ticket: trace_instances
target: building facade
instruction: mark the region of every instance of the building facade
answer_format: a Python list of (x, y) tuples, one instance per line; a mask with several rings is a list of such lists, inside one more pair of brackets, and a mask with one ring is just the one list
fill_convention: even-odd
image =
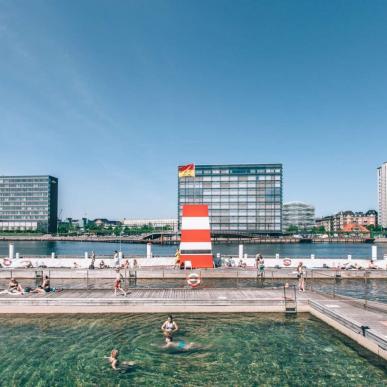
[(178, 179), (178, 210), (179, 230), (181, 225), (182, 209), (183, 204), (208, 204), (211, 229), (212, 234), (280, 234), (282, 230), (282, 164), (244, 164), (240, 165), (195, 165), (195, 177), (182, 177)]
[(378, 225), (378, 212), (374, 210), (370, 210), (365, 213), (364, 212), (342, 211), (334, 215), (324, 217), (316, 220), (316, 227), (323, 226), (327, 232), (340, 232), (346, 229), (346, 226), (351, 225), (355, 225), (363, 227), (374, 226)]
[(379, 216), (378, 220), (380, 225), (384, 228), (387, 228), (387, 162), (385, 162), (377, 169), (378, 191), (378, 200)]
[(38, 231), (46, 233), (55, 233), (57, 229), (58, 193), (58, 179), (51, 176), (0, 176), (0, 231)]
[(296, 227), (300, 230), (308, 230), (312, 229), (315, 225), (315, 210), (314, 206), (310, 205), (300, 202), (290, 202), (283, 205), (283, 231), (285, 232), (292, 226)]

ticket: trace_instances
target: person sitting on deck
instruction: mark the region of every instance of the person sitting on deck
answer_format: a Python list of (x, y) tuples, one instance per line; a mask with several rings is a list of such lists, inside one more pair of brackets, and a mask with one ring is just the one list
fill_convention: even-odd
[(99, 264), (99, 268), (102, 269), (108, 268), (107, 267), (104, 262), (104, 260), (101, 260)]
[(50, 286), (50, 281), (48, 276), (46, 275), (42, 282), (42, 284), (35, 289), (30, 292), (32, 293), (48, 293), (53, 290), (52, 289)]
[(376, 270), (378, 269), (377, 264), (376, 266), (374, 262), (371, 258), (368, 268), (369, 269)]
[(8, 291), (9, 293), (13, 293), (24, 294), (24, 290), (22, 287), (15, 278), (11, 278), (11, 279), (8, 286)]
[(239, 268), (246, 268), (247, 265), (246, 264), (242, 259), (240, 259), (238, 265)]

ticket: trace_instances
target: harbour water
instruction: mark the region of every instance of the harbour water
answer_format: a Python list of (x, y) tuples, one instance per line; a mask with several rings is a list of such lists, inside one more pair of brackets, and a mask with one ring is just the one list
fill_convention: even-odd
[[(244, 245), (244, 252), (251, 255), (255, 255), (259, 252), (265, 257), (271, 256), (273, 257), (278, 253), (281, 257), (300, 258), (306, 258), (313, 254), (318, 258), (346, 258), (348, 254), (355, 258), (362, 258), (366, 259), (371, 257), (371, 244), (255, 244)], [(52, 241), (15, 241), (15, 252), (19, 252), (22, 255), (49, 255), (53, 252), (60, 256), (67, 255), (76, 255), (83, 256), (85, 251), (94, 251), (98, 255), (112, 255), (114, 251), (122, 249), (123, 253), (127, 256), (133, 255), (146, 256), (146, 246), (143, 244), (126, 244), (99, 242), (74, 242)], [(213, 250), (215, 254), (220, 253), (224, 255), (238, 255), (238, 244), (215, 244)], [(174, 256), (177, 246), (171, 245), (153, 245), (152, 249), (154, 256)], [(0, 241), (0, 256), (4, 256), (8, 254), (8, 241)], [(387, 246), (380, 244), (378, 247), (378, 258), (381, 259), (387, 252)]]
[[(6, 386), (95, 386), (99, 385), (192, 386), (224, 385), (307, 386), (315, 385), (328, 386), (384, 386), (387, 382), (386, 363), (323, 323), (308, 315), (299, 315), (295, 318), (281, 315), (259, 314), (176, 315), (176, 320), (180, 328), (174, 339), (194, 343), (193, 349), (187, 351), (169, 350), (161, 348), (164, 342), (159, 328), (167, 316), (157, 314), (135, 315), (79, 315), (75, 316), (55, 315), (38, 316), (32, 315), (0, 317), (0, 379)], [(137, 363), (132, 367), (113, 372), (105, 358), (113, 348), (120, 349), (120, 361), (129, 360)]]

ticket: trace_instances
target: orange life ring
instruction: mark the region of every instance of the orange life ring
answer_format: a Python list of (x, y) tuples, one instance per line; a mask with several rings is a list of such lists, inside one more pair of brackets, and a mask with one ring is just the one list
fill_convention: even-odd
[(191, 273), (187, 278), (187, 282), (190, 287), (195, 288), (200, 285), (201, 281), (201, 280), (200, 276), (196, 273)]
[(284, 267), (285, 266), (290, 266), (291, 264), (291, 259), (287, 259), (289, 258), (283, 260)]
[(5, 258), (3, 260), (3, 264), (6, 266), (10, 266), (12, 263), (13, 262), (9, 259)]

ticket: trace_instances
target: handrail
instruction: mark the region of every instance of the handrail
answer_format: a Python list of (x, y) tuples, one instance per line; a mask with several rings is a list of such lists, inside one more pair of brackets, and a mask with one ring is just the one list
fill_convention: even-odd
[(351, 321), (346, 318), (337, 312), (330, 309), (324, 306), (313, 300), (309, 300), (309, 304), (314, 308), (320, 312), (335, 320), (350, 329), (354, 332), (363, 334), (364, 337), (369, 338), (373, 341), (377, 343), (378, 346), (384, 350), (387, 350), (387, 340), (385, 339), (377, 333), (361, 324), (355, 321)]

